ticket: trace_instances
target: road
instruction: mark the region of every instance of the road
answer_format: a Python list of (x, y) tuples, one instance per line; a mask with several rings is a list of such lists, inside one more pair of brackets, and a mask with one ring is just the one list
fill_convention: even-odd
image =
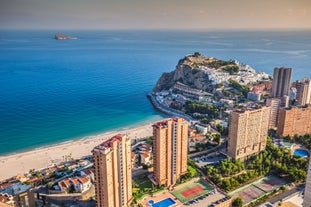
[(303, 192), (305, 184), (300, 184), (302, 185), (297, 186), (292, 189), (281, 194), (269, 200), (270, 203), (275, 204), (280, 201), (286, 199), (288, 197), (297, 193)]
[(221, 148), (225, 147), (225, 143), (222, 143), (222, 144), (215, 147), (211, 149), (195, 153), (189, 154), (189, 158), (192, 159), (199, 156), (208, 154), (219, 151)]
[(140, 168), (135, 168), (137, 169), (132, 169), (132, 176), (133, 178), (138, 177), (145, 174), (148, 174), (148, 170)]
[(177, 116), (185, 119), (189, 121), (197, 121), (190, 116), (180, 111), (176, 110), (173, 109), (163, 105), (157, 101), (154, 95), (150, 93), (148, 96), (150, 98), (151, 102), (155, 108), (164, 113), (169, 114), (167, 115)]

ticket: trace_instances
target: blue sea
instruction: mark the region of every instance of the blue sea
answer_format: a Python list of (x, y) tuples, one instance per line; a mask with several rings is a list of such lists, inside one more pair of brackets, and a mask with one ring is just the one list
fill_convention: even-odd
[(254, 69), (272, 74), (273, 68), (277, 66), (283, 66), (292, 67), (294, 71), (292, 80), (304, 77), (311, 77), (311, 31), (181, 31), (121, 31), (61, 31), (66, 34), (77, 37), (77, 40), (57, 40), (53, 39), (55, 33), (60, 31), (11, 31), (0, 30), (0, 154), (7, 154), (84, 137), (101, 133), (156, 121), (166, 116), (153, 109), (145, 95), (151, 90), (162, 73), (174, 70), (178, 60), (191, 53), (197, 51), (204, 55), (226, 60), (233, 59), (251, 65)]

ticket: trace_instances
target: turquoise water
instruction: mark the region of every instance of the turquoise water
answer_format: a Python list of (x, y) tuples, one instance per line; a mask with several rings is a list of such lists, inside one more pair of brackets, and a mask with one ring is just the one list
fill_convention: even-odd
[(190, 53), (197, 51), (207, 56), (211, 56), (226, 60), (235, 59), (249, 64), (259, 71), (264, 71), (272, 74), (273, 67), (282, 65), (294, 68), (293, 78), (311, 77), (311, 31), (275, 31), (265, 32), (237, 31), (233, 32), (223, 31), (60, 31), (66, 34), (78, 37), (77, 40), (58, 41), (53, 39), (54, 34), (59, 31), (0, 31), (0, 154), (10, 153), (74, 139), (135, 125), (152, 122), (160, 119), (164, 116), (153, 109), (146, 96), (163, 72), (173, 71), (179, 59)]
[(176, 203), (173, 199), (169, 198), (165, 198), (167, 199), (164, 199), (156, 203), (152, 203), (154, 202), (151, 200), (152, 202), (149, 203), (152, 204), (152, 207), (169, 207), (175, 204)]
[(298, 156), (304, 157), (308, 155), (308, 152), (305, 150), (301, 149), (297, 149), (295, 150), (294, 150), (293, 154), (296, 155), (300, 155)]

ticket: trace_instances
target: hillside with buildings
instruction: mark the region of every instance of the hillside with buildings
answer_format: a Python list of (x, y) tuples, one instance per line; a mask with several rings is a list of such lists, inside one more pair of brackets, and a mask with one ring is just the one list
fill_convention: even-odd
[(189, 86), (195, 89), (202, 90), (207, 92), (211, 92), (219, 84), (230, 84), (229, 80), (235, 81), (242, 85), (248, 85), (271, 79), (269, 75), (263, 72), (257, 72), (252, 68), (248, 65), (242, 64), (235, 60), (230, 60), (226, 61), (217, 59), (212, 57), (206, 57), (197, 52), (192, 55), (188, 55), (179, 61), (174, 71), (167, 73), (163, 73), (153, 90), (155, 92), (159, 92), (164, 90), (168, 90), (174, 86), (178, 82)]
[(271, 76), (262, 72), (257, 72), (248, 65), (240, 63), (234, 60), (221, 60), (211, 57), (206, 57), (196, 52), (192, 55), (188, 55), (179, 61), (174, 71), (167, 73), (163, 73), (153, 90), (149, 95), (149, 97), (156, 108), (166, 113), (181, 116), (187, 119), (194, 118), (206, 124), (215, 119), (223, 119), (228, 118), (227, 109), (231, 110), (237, 106), (248, 102), (248, 100), (259, 101), (265, 96), (269, 95), (269, 91), (272, 87)]

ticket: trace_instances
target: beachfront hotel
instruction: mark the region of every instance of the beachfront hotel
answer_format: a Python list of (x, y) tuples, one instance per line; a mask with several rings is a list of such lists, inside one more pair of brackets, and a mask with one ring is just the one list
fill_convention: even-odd
[(303, 207), (311, 207), (311, 158), (309, 158), (309, 165), (307, 175), (306, 184), (304, 194)]
[(158, 185), (166, 186), (169, 188), (173, 187), (181, 175), (187, 173), (187, 166), (188, 144), (188, 122), (181, 118), (174, 118), (155, 123), (153, 126), (153, 136), (154, 140), (153, 147), (154, 171), (154, 179)]
[(309, 133), (311, 133), (311, 106), (309, 105), (305, 105), (307, 106), (302, 106), (281, 108), (279, 111), (278, 123), (277, 130), (277, 135), (288, 136), (286, 135), (292, 136), (296, 135), (294, 134), (303, 135)]
[(235, 159), (243, 159), (247, 157), (258, 153), (266, 148), (267, 137), (268, 133), (269, 122), (270, 112), (270, 107), (262, 106), (258, 106), (255, 108), (249, 108), (236, 110), (231, 112), (230, 117), (229, 125), (228, 144), (227, 152), (229, 156)]
[(97, 146), (93, 149), (95, 172), (95, 181), (96, 183), (95, 188), (97, 207), (125, 207), (129, 206), (132, 200), (132, 184), (131, 161), (131, 143), (129, 137), (119, 134), (105, 141), (101, 144)]
[(290, 86), (290, 82), (291, 78), (292, 68), (287, 68), (283, 67), (277, 68), (278, 67), (274, 68), (273, 80), (272, 87), (272, 97), (279, 97), (288, 96), (289, 94)]

